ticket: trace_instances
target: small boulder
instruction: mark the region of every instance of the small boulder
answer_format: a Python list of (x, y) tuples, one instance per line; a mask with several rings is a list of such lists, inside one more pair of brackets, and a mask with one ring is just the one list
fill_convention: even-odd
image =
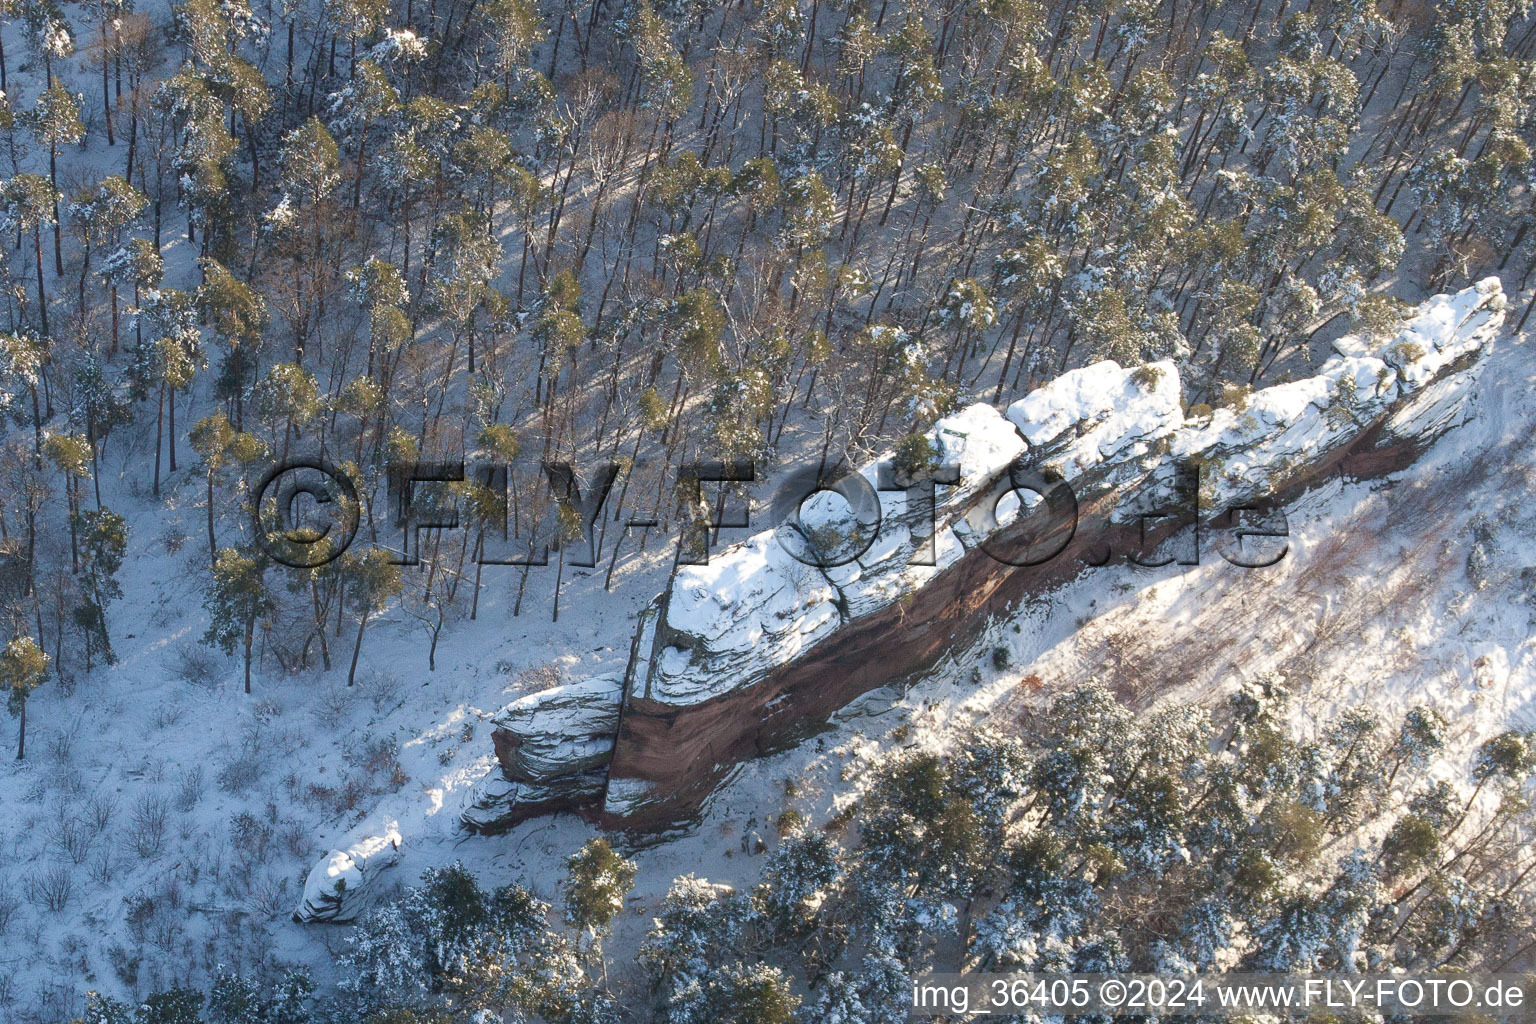
[(309, 873), (300, 902), (293, 915), (295, 921), (301, 923), (338, 923), (354, 920), (365, 906), (367, 887), (377, 873), (397, 863), (401, 839), (398, 829), (391, 825), (382, 835), (368, 837), (343, 850), (331, 850)]

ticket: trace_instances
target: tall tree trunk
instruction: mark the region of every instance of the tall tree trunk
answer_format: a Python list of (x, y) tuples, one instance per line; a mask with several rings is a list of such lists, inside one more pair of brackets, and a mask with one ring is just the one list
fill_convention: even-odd
[(252, 654), (254, 639), (254, 616), (247, 618), (245, 630), (244, 645), (244, 693), (251, 694), (251, 676)]
[[(55, 198), (52, 205), (53, 221), (53, 235), (55, 247), (56, 267), (56, 276), (62, 277), (64, 273), (62, 258), (61, 223), (58, 200)], [(57, 175), (56, 166), (57, 148), (56, 144), (50, 143), (50, 181), (57, 197)]]
[(312, 575), (310, 583), (314, 616), (318, 636), (320, 643), (324, 668), (327, 672), (332, 668), (326, 636), (326, 617), (323, 613), (318, 594), (318, 584)]
[(34, 246), (40, 322), (42, 335), (46, 338), (50, 334), (48, 322), (47, 302), (44, 281), (41, 241), (40, 224), (36, 224), (34, 228)]
[(559, 610), (559, 601), (561, 585), (563, 578), (563, 572), (565, 549), (566, 545), (562, 542), (558, 560), (557, 577), (553, 603), (552, 622), (558, 622)]
[(155, 444), (155, 453), (153, 483), (153, 493), (157, 498), (160, 493), (161, 445), (164, 416), (165, 392), (165, 386), (162, 381), (158, 392), (157, 409), (157, 426)]
[(364, 630), (368, 617), (366, 610), (360, 619), (348, 676), (347, 685), (352, 686), (355, 681), (355, 674), (358, 662)]
[(210, 567), (216, 564), (217, 550), (215, 537), (214, 514), (214, 473), (211, 463), (207, 473), (207, 512), (206, 521), (209, 547)]
[(101, 72), (104, 121), (109, 146), (115, 146), (114, 132), (112, 118), (108, 53), (109, 48), (108, 44), (107, 19), (103, 17), (101, 25), (102, 48), (101, 59)]

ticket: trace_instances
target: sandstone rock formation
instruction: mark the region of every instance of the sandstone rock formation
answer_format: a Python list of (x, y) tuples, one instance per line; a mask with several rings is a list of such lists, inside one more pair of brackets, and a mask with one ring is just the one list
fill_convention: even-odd
[(501, 769), (482, 783), (472, 804), (461, 814), (465, 825), (480, 832), (505, 827), (532, 815), (588, 802), (601, 796), (618, 726), (623, 680), (607, 675), (534, 693), (507, 706), (494, 718), (492, 738)]
[[(473, 831), (496, 832), (536, 813), (577, 808), (609, 827), (655, 830), (687, 822), (734, 764), (788, 746), (823, 726), (831, 714), (861, 694), (923, 669), (1023, 597), (1061, 583), (1089, 565), (1127, 556), (1153, 564), (1194, 554), (1204, 539), (1226, 535), (1225, 554), (1244, 547), (1236, 528), (1273, 511), (1338, 470), (1359, 478), (1398, 470), (1460, 419), (1482, 357), (1503, 323), (1504, 298), (1496, 278), (1456, 294), (1430, 299), (1398, 336), (1383, 344), (1346, 336), (1315, 376), (1236, 397), (1217, 410), (1183, 408), (1177, 368), (1170, 362), (1125, 369), (1107, 360), (1066, 374), (1008, 407), (1006, 418), (988, 405), (973, 406), (937, 422), (929, 437), (953, 484), (936, 488), (931, 515), (922, 506), (922, 489), (903, 490), (891, 470), (868, 465), (859, 474), (879, 495), (881, 521), (868, 548), (842, 566), (816, 567), (790, 554), (806, 537), (768, 530), (712, 556), (708, 565), (687, 566), (641, 617), (624, 679), (604, 677), (527, 696), (497, 715), (496, 749), (501, 769), (482, 783), (462, 823)], [(847, 538), (857, 530), (848, 519), (802, 511), (802, 524)]]

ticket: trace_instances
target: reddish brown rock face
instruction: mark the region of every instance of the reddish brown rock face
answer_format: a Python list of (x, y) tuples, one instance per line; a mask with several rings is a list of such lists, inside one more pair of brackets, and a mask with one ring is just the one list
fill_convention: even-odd
[[(1041, 566), (1012, 567), (974, 549), (920, 590), (912, 600), (847, 624), (801, 658), (777, 667), (761, 682), (700, 704), (677, 708), (631, 695), (624, 705), (609, 778), (641, 780), (667, 796), (647, 801), (643, 814), (617, 815), (600, 811), (594, 817), (604, 828), (654, 831), (686, 823), (737, 763), (784, 749), (821, 730), (836, 712), (862, 694), (931, 668), (945, 653), (977, 636), (992, 616), (1005, 613), (1026, 596), (1042, 594), (1103, 559), (1106, 547), (1118, 554), (1142, 548), (1139, 526), (1109, 523), (1104, 498), (1096, 507), (1083, 507), (1077, 531), (1060, 555)], [(1355, 479), (1379, 476), (1411, 465), (1418, 447), (1407, 442), (1376, 448), (1380, 420), (1347, 447), (1324, 453), (1275, 500), (1281, 507), (1340, 470)], [(1189, 525), (1190, 519), (1166, 519), (1147, 539), (1152, 546)], [(1206, 548), (1201, 557), (1220, 557)]]

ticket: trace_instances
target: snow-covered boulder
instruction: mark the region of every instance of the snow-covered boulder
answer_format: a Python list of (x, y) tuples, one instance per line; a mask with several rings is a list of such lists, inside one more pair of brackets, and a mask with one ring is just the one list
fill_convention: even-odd
[(601, 675), (580, 682), (553, 687), (516, 700), (493, 717), (493, 741), (499, 761), (508, 780), (541, 783), (606, 764), (617, 724), (623, 680), (616, 675)]
[(499, 767), (478, 783), (460, 817), (467, 830), (483, 833), (500, 832), (533, 813), (561, 807), (573, 807), (601, 797), (618, 724), (623, 682), (619, 676), (601, 675), (580, 682), (553, 687), (519, 698), (494, 715), (492, 736)]
[(1066, 481), (1081, 504), (1109, 494), (1129, 491), (1163, 463), (1173, 436), (1184, 424), (1180, 376), (1174, 362), (1166, 361), (1128, 369), (1107, 360), (1066, 373), (1008, 407), (1007, 416), (1029, 443), (1028, 465), (1049, 477)]
[[(490, 835), (499, 834), (527, 819), (544, 814), (578, 809), (600, 802), (606, 789), (607, 773), (606, 764), (593, 769), (573, 772), (544, 785), (509, 780), (498, 770), (491, 771), (474, 786), (460, 815), (460, 823), (467, 832)], [(606, 753), (611, 756), (613, 746), (610, 738)]]
[(1385, 347), (1381, 357), (1398, 373), (1405, 396), (1382, 427), (1384, 444), (1432, 438), (1465, 421), (1464, 407), (1472, 389), (1472, 383), (1504, 321), (1507, 301), (1497, 277), (1489, 277), (1454, 295), (1435, 296), (1420, 306), (1417, 316), (1392, 344)]
[(1132, 445), (1149, 441), (1183, 424), (1179, 374), (1172, 360), (1126, 369), (1109, 359), (1065, 373), (1009, 406), (1007, 416), (1031, 447), (1038, 450), (1057, 443), (1063, 455), (1084, 466), (1107, 460)]
[(382, 834), (365, 838), (343, 850), (332, 850), (312, 868), (306, 880), (303, 895), (293, 915), (295, 921), (301, 923), (339, 923), (353, 920), (364, 908), (370, 883), (379, 872), (397, 863), (401, 839), (398, 829), (392, 825)]

